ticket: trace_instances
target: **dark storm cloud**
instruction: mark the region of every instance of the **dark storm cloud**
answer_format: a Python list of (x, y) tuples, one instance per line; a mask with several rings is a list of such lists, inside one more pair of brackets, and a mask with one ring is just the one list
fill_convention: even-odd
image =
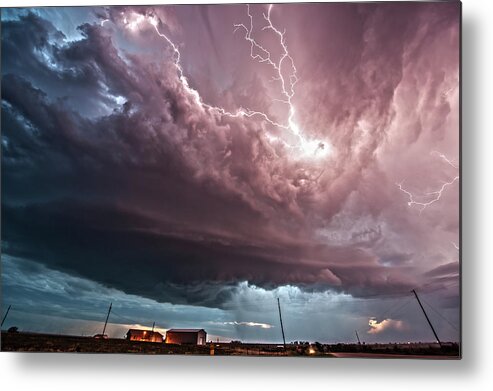
[[(169, 302), (219, 306), (232, 299), (242, 280), (269, 289), (289, 284), (311, 291), (333, 290), (363, 297), (399, 294), (421, 284), (434, 284), (439, 271), (426, 273), (449, 256), (434, 249), (436, 238), (449, 243), (457, 229), (428, 233), (441, 216), (419, 217), (409, 214), (404, 196), (396, 189), (388, 157), (416, 147), (416, 155), (436, 146), (426, 138), (419, 144), (421, 130), (410, 136), (408, 101), (397, 99), (415, 86), (419, 72), (409, 54), (429, 58), (425, 35), (453, 34), (457, 13), (427, 16), (426, 8), (411, 14), (404, 9), (369, 6), (339, 10), (356, 25), (328, 49), (329, 54), (338, 54), (336, 60), (294, 38), (292, 49), (301, 59), (300, 116), (314, 130), (306, 135), (329, 137), (335, 157), (327, 161), (303, 161), (279, 143), (270, 143), (266, 124), (246, 118), (230, 118), (204, 108), (178, 76), (170, 46), (148, 24), (133, 33), (123, 22), (137, 13), (159, 16), (160, 27), (188, 38), (197, 33), (194, 27), (178, 21), (189, 8), (111, 8), (111, 27), (85, 23), (77, 28), (83, 38), (72, 41), (41, 17), (30, 14), (2, 23), (2, 250), (8, 254), (41, 262), (55, 269), (79, 275), (129, 293)], [(225, 54), (220, 63), (239, 65), (232, 71), (218, 70), (222, 85), (230, 85), (221, 96), (197, 70), (190, 79), (199, 91), (225, 106), (275, 110), (270, 93), (273, 88), (265, 73), (250, 71), (249, 49), (239, 36), (211, 43), (215, 51)], [(453, 112), (445, 101), (432, 99), (449, 80), (444, 75), (457, 64), (447, 56), (425, 83), (427, 93), (422, 124), (431, 124), (432, 135), (444, 131), (437, 126)], [(223, 14), (200, 12), (201, 27), (212, 40), (223, 27), (215, 17), (235, 21), (245, 15), (244, 7), (226, 7)], [(199, 46), (183, 47), (184, 69), (198, 67), (208, 59)], [(415, 155), (399, 160), (399, 176), (415, 172)], [(442, 211), (454, 222), (455, 200), (444, 198)], [(397, 118), (406, 125), (405, 135), (391, 133)], [(422, 262), (420, 253), (434, 253), (434, 264)], [(288, 18), (296, 26), (295, 8), (286, 7)], [(326, 34), (313, 28), (307, 34)], [(454, 52), (453, 44), (442, 50)]]
[[(217, 306), (229, 300), (234, 292), (236, 282), (246, 280), (256, 285), (271, 288), (285, 284), (305, 286), (311, 290), (322, 290), (328, 287), (347, 289), (356, 295), (397, 294), (413, 286), (397, 273), (383, 273), (383, 267), (358, 265), (339, 267), (337, 263), (347, 262), (348, 255), (365, 263), (365, 255), (345, 249), (311, 249), (294, 245), (287, 245), (282, 248), (265, 244), (261, 246), (199, 233), (182, 232), (180, 227), (154, 220), (114, 206), (69, 200), (18, 207), (3, 207), (4, 218), (9, 222), (3, 233), (9, 253), (18, 257), (38, 260), (56, 268), (81, 275), (127, 292), (153, 298), (162, 301)], [(324, 267), (317, 264), (299, 263), (299, 259), (309, 251), (326, 256), (332, 262)]]
[(207, 328), (209, 335), (218, 332), (217, 328), (208, 323), (214, 318), (217, 322), (230, 319), (219, 310), (194, 306), (184, 306), (158, 303), (152, 300), (133, 295), (127, 295), (119, 291), (106, 287), (99, 283), (54, 270), (38, 263), (3, 255), (2, 260), (2, 301), (13, 305), (3, 327), (17, 326), (22, 330), (41, 332), (59, 332), (75, 335), (93, 335), (101, 332), (108, 309), (109, 301), (113, 302), (111, 314), (107, 330), (109, 335), (119, 338), (124, 336), (129, 327), (149, 327), (156, 321), (156, 329), (176, 327), (196, 327), (200, 324)]
[(100, 78), (95, 68), (88, 64), (70, 68), (60, 61), (60, 50), (66, 37), (63, 33), (55, 29), (52, 23), (31, 12), (17, 20), (2, 22), (2, 71), (3, 75), (14, 73), (33, 83), (38, 87), (51, 96), (61, 98), (71, 104), (73, 109), (79, 110), (83, 113), (92, 110), (97, 110), (97, 105), (93, 105), (89, 96), (98, 96), (103, 99), (100, 93), (98, 83)]
[(457, 262), (452, 262), (445, 264), (437, 267), (425, 273), (427, 276), (436, 277), (440, 277), (454, 275), (458, 275), (459, 271), (459, 263)]

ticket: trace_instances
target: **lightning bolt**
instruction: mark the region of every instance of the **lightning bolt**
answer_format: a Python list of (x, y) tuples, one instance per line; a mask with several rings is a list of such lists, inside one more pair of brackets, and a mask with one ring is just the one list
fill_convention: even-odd
[[(276, 75), (272, 80), (280, 83), (282, 99), (274, 99), (288, 106), (288, 115), (286, 123), (281, 123), (273, 119), (265, 112), (246, 109), (241, 107), (233, 112), (228, 111), (221, 107), (213, 106), (203, 101), (198, 91), (191, 87), (181, 64), (181, 54), (177, 45), (165, 34), (160, 31), (159, 26), (161, 22), (156, 16), (134, 14), (130, 21), (125, 16), (124, 21), (127, 28), (135, 30), (144, 23), (150, 24), (158, 36), (164, 39), (173, 52), (173, 62), (178, 74), (179, 79), (184, 89), (194, 100), (196, 104), (204, 110), (223, 116), (235, 118), (250, 118), (257, 117), (274, 127), (290, 132), (297, 138), (298, 142), (293, 145), (267, 131), (267, 139), (272, 142), (279, 142), (286, 147), (299, 151), (302, 156), (323, 157), (330, 153), (330, 146), (326, 141), (305, 138), (295, 119), (296, 110), (292, 101), (295, 94), (295, 86), (298, 81), (297, 70), (293, 59), (288, 50), (285, 33), (277, 28), (272, 22), (271, 13), (273, 5), (269, 5), (267, 14), (263, 13), (264, 25), (261, 31), (270, 31), (278, 37), (282, 52), (278, 61), (274, 60), (272, 54), (253, 37), (253, 17), (250, 11), (251, 6), (247, 5), (247, 14), (249, 18), (249, 28), (244, 24), (234, 24), (234, 32), (241, 30), (245, 31), (244, 39), (250, 43), (250, 54), (251, 58), (261, 63), (265, 63), (272, 68)], [(288, 66), (290, 70), (288, 76), (283, 75)]]
[[(244, 24), (234, 24), (235, 32), (241, 28), (246, 32), (244, 37), (251, 45), (250, 55), (252, 59), (257, 60), (261, 63), (266, 63), (278, 74), (272, 80), (281, 82), (281, 92), (284, 98), (279, 101), (288, 105), (289, 110), (288, 123), (282, 127), (290, 130), (299, 137), (302, 138), (299, 131), (298, 127), (294, 121), (295, 108), (292, 103), (292, 99), (295, 93), (294, 89), (295, 85), (298, 81), (297, 70), (293, 59), (289, 53), (284, 32), (282, 32), (273, 25), (271, 18), (271, 13), (273, 5), (269, 6), (267, 14), (263, 13), (263, 18), (267, 24), (262, 29), (262, 31), (271, 31), (278, 36), (282, 49), (282, 53), (277, 63), (272, 58), (272, 54), (252, 37), (253, 27), (253, 17), (250, 11), (250, 6), (247, 4), (247, 12), (250, 22), (249, 28)], [(284, 65), (286, 62), (292, 68), (287, 81), (283, 74)], [(259, 52), (255, 55), (255, 48)]]
[(434, 154), (438, 156), (448, 164), (453, 167), (453, 168), (458, 169), (458, 166), (450, 160), (443, 154), (437, 151), (432, 151), (431, 154)]
[[(429, 206), (440, 200), (445, 189), (453, 184), (460, 179), (458, 174), (449, 181), (442, 184), (442, 185), (438, 190), (426, 193), (424, 196), (417, 197), (409, 191), (403, 187), (404, 181), (396, 184), (400, 191), (404, 193), (408, 196), (409, 201), (407, 203), (409, 207), (416, 206), (420, 214)], [(432, 151), (432, 154), (439, 156), (443, 160), (449, 165), (456, 169), (459, 167), (455, 164), (443, 154), (436, 151)], [(424, 198), (422, 197), (428, 198), (428, 201), (418, 201), (417, 198)]]

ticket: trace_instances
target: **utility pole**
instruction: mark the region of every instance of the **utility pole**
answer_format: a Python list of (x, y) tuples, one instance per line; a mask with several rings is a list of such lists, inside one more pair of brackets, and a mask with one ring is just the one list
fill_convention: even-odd
[(3, 326), (4, 323), (11, 308), (11, 305), (9, 305), (7, 310), (2, 320), (0, 327)]
[(108, 320), (112, 307), (112, 303), (111, 302), (109, 308), (108, 312), (104, 326), (102, 334), (104, 337), (105, 333), (105, 332)]
[(357, 330), (355, 330), (356, 335), (358, 342), (359, 346), (361, 343)]
[(285, 335), (284, 332), (282, 319), (280, 303), (279, 298), (277, 298), (279, 313), (280, 322), (282, 334), (283, 340), (284, 349), (286, 349)]
[(155, 325), (155, 321), (154, 323), (153, 321), (152, 332), (154, 332)]
[(414, 294), (418, 302), (418, 303), (421, 308), (430, 327), (431, 328), (434, 335), (440, 346), (441, 347), (442, 345), (440, 340), (429, 318), (418, 296), (415, 290), (413, 289), (412, 291)]

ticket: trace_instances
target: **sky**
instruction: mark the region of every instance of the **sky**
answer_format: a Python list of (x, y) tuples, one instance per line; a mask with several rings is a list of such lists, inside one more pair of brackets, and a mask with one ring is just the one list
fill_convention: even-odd
[(2, 251), (2, 314), (13, 305), (3, 328), (82, 335), (100, 333), (110, 301), (114, 303), (107, 334), (122, 338), (129, 327), (203, 328), (211, 339), (281, 343), (278, 303), (279, 298), (287, 341), (356, 342), (355, 330), (365, 342), (434, 341), (433, 335), (411, 291), (416, 289), (442, 341), (460, 340), (459, 210), (459, 60), (460, 2), (416, 3), (349, 3), (253, 5), (182, 5), (178, 6), (7, 8), (1, 9)]

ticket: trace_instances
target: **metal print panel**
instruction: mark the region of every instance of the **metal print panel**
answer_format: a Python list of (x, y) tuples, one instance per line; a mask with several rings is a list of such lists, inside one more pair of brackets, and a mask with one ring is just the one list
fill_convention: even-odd
[(460, 358), (460, 293), (460, 2), (324, 3), (15, 8), (1, 8), (2, 335), (2, 351), (84, 352), (329, 357), (389, 357)]

